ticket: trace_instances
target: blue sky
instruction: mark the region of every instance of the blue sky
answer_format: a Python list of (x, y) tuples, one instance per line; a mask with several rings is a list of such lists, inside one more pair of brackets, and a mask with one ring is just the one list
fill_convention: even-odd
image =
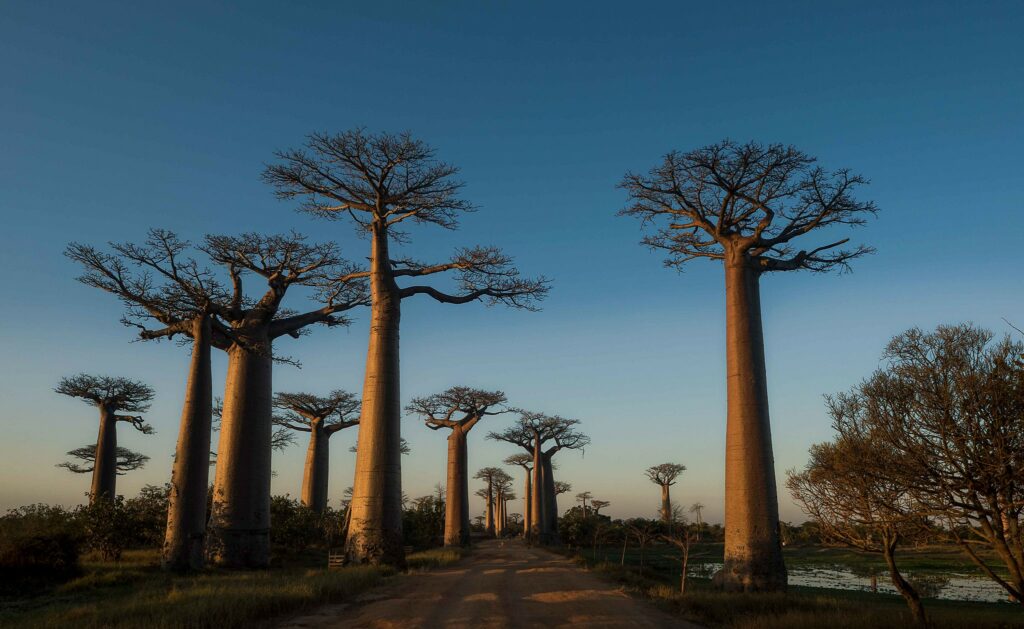
[[(724, 300), (721, 268), (699, 261), (680, 274), (661, 268), (659, 256), (639, 246), (639, 225), (615, 214), (625, 201), (616, 184), (627, 170), (646, 170), (670, 149), (692, 149), (725, 138), (793, 143), (829, 168), (849, 167), (873, 181), (862, 193), (883, 208), (880, 217), (855, 235), (879, 250), (847, 276), (788, 274), (767, 277), (762, 288), (777, 471), (803, 464), (808, 446), (830, 435), (821, 395), (847, 388), (874, 369), (887, 338), (911, 326), (971, 320), (1001, 333), (1024, 319), (1020, 243), (1024, 189), (1018, 149), (1024, 137), (1024, 6), (1016, 2), (956, 2), (614, 3), (252, 3), (6, 2), (0, 9), (0, 260), (5, 271), (4, 309), (0, 310), (0, 509), (31, 502), (77, 502), (89, 481), (54, 467), (66, 451), (95, 439), (94, 411), (51, 390), (60, 377), (81, 371), (138, 377), (158, 389), (150, 417), (156, 436), (121, 431), (120, 443), (153, 457), (146, 469), (119, 479), (124, 494), (169, 477), (188, 350), (171, 344), (134, 344), (115, 300), (73, 281), (77, 271), (60, 253), (69, 241), (139, 240), (150, 226), (167, 227), (195, 240), (206, 233), (297, 230), (337, 242), (355, 259), (366, 249), (345, 224), (317, 222), (274, 198), (258, 176), (274, 150), (297, 146), (310, 131), (411, 130), (462, 169), (466, 197), (481, 207), (455, 233), (419, 228), (408, 251), (424, 260), (443, 258), (458, 244), (498, 244), (515, 255), (524, 272), (552, 276), (555, 286), (541, 313), (408, 300), (403, 317), (403, 395), (406, 399), (461, 384), (504, 389), (515, 405), (581, 418), (594, 443), (583, 454), (561, 454), (559, 477), (612, 503), (611, 515), (654, 515), (659, 494), (641, 474), (648, 465), (677, 460), (690, 468), (673, 490), (680, 503), (702, 501), (712, 522), (721, 518), (724, 440)], [(302, 370), (281, 366), (275, 373), (276, 390), (360, 390), (367, 329), (364, 315), (352, 327), (279, 342), (279, 351), (302, 360)], [(414, 452), (405, 461), (406, 492), (418, 496), (443, 479), (444, 437), (409, 418), (403, 426)], [(274, 492), (298, 494), (304, 447), (276, 456)], [(351, 482), (353, 429), (333, 444), (332, 500)], [(470, 467), (493, 465), (512, 452), (482, 438), (495, 419), (472, 433)], [(783, 491), (782, 518), (803, 519)], [(216, 378), (222, 383), (224, 360), (216, 357)]]

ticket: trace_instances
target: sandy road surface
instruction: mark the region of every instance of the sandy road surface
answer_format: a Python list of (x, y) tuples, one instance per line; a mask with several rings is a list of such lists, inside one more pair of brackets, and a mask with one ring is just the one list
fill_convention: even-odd
[(327, 606), (310, 615), (291, 619), (278, 626), (283, 629), (368, 627), (375, 628), (497, 628), (578, 626), (587, 627), (698, 627), (659, 611), (646, 603), (631, 598), (617, 588), (578, 568), (567, 558), (515, 542), (488, 541), (475, 546), (472, 554), (454, 567), (401, 577), (393, 583), (372, 592), (355, 604)]

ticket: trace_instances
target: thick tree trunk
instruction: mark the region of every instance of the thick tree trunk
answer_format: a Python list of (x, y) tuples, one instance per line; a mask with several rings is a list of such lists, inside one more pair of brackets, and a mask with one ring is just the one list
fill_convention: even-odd
[(194, 320), (192, 334), (193, 342), (191, 362), (188, 376), (170, 487), (167, 523), (161, 563), (164, 569), (177, 571), (202, 569), (204, 562), (212, 415), (211, 322), (207, 315)]
[(725, 543), (723, 568), (715, 576), (715, 584), (728, 591), (778, 591), (786, 589), (787, 575), (782, 555), (779, 531), (778, 505), (770, 430), (764, 350), (758, 285), (759, 273), (742, 252), (728, 252), (726, 264), (728, 407), (726, 446)]
[(539, 439), (535, 438), (533, 468), (533, 484), (531, 496), (532, 507), (531, 510), (531, 534), (534, 539), (541, 539), (544, 535), (546, 524), (544, 502), (544, 478), (542, 460), (543, 456)]
[(903, 577), (897, 567), (894, 556), (895, 544), (887, 541), (883, 546), (883, 552), (889, 571), (892, 583), (906, 602), (916, 623), (921, 626), (930, 626), (922, 603), (918, 594), (911, 584)]
[(523, 525), (524, 529), (523, 534), (524, 538), (529, 538), (531, 534), (532, 499), (532, 489), (531, 476), (532, 470), (528, 470), (525, 475), (524, 488), (524, 516)]
[(470, 538), (470, 526), (468, 485), (467, 435), (458, 425), (452, 431), (448, 438), (447, 489), (444, 542), (445, 546), (467, 546)]
[(401, 481), (401, 420), (399, 335), (400, 329), (400, 294), (391, 273), (386, 228), (375, 224), (371, 251), (371, 324), (368, 348), (351, 508), (353, 513), (347, 541), (346, 553), (350, 562), (404, 567), (405, 561), (402, 534)]
[(486, 501), (485, 520), (485, 531), (488, 536), (492, 537), (495, 535), (494, 514), (494, 497), (491, 484), (488, 484), (485, 501)]
[(116, 413), (105, 407), (100, 405), (100, 421), (94, 457), (94, 465), (90, 493), (90, 504), (94, 504), (101, 499), (113, 499), (116, 495), (117, 463), (117, 422)]
[(661, 509), (662, 520), (665, 524), (669, 524), (672, 520), (670, 493), (670, 488), (668, 484), (663, 484), (661, 487), (661, 500), (662, 504)]
[(323, 420), (316, 420), (311, 423), (310, 438), (307, 453), (301, 495), (301, 500), (303, 504), (318, 513), (322, 513), (326, 510), (328, 498), (329, 458), (329, 440), (330, 436), (324, 429)]
[(559, 543), (557, 497), (555, 491), (553, 474), (552, 459), (551, 455), (542, 455), (542, 465), (544, 469), (543, 480), (544, 484), (543, 489), (543, 499), (546, 521), (544, 533), (545, 537), (542, 541), (549, 544), (555, 544)]
[(270, 521), (272, 378), (272, 349), (268, 339), (264, 337), (233, 345), (228, 351), (229, 359), (218, 449), (208, 551), (209, 558), (215, 565), (232, 568), (261, 568), (269, 565), (270, 557), (269, 531)]

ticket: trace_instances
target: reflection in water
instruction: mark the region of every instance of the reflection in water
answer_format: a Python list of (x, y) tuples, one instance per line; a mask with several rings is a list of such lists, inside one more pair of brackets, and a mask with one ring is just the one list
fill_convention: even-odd
[[(1008, 602), (1006, 591), (990, 579), (964, 574), (906, 573), (907, 579), (912, 582), (922, 597), (954, 600), (988, 602)], [(872, 571), (853, 570), (843, 565), (832, 565), (827, 567), (788, 567), (789, 585), (834, 589), (872, 591)], [(721, 568), (722, 563), (703, 563), (694, 565), (687, 571), (691, 577), (708, 578)], [(889, 580), (887, 570), (875, 572), (878, 593), (899, 594)]]

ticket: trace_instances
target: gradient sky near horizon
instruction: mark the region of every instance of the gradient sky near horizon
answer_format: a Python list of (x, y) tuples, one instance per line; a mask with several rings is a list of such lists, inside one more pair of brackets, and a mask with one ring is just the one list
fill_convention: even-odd
[[(455, 233), (416, 227), (408, 253), (439, 260), (459, 244), (497, 244), (514, 255), (525, 273), (550, 275), (555, 285), (541, 313), (410, 300), (404, 305), (402, 371), (404, 400), (458, 384), (503, 389), (516, 406), (578, 417), (594, 440), (584, 453), (559, 454), (557, 477), (612, 503), (612, 516), (655, 515), (659, 495), (642, 470), (667, 460), (688, 465), (672, 494), (679, 503), (703, 502), (709, 522), (722, 519), (725, 396), (723, 276), (720, 267), (698, 261), (681, 274), (661, 268), (660, 256), (641, 247), (638, 222), (615, 215), (625, 197), (615, 186), (627, 170), (647, 170), (671, 149), (692, 149), (726, 138), (795, 144), (829, 168), (848, 167), (872, 180), (860, 195), (875, 200), (883, 213), (853, 236), (879, 249), (847, 275), (783, 274), (766, 277), (762, 289), (777, 474), (804, 463), (808, 446), (831, 435), (821, 395), (848, 388), (874, 369), (887, 339), (909, 327), (973, 321), (1003, 335), (1024, 320), (1020, 239), (1024, 229), (1024, 182), (1019, 148), (1024, 137), (1024, 5), (1019, 2), (651, 2), (97, 3), (7, 1), (0, 7), (0, 257), (5, 277), (0, 323), (0, 510), (32, 502), (79, 503), (90, 480), (55, 467), (66, 451), (95, 440), (95, 411), (52, 390), (59, 378), (82, 371), (140, 378), (158, 392), (148, 417), (158, 433), (150, 437), (121, 428), (119, 443), (153, 457), (146, 468), (119, 478), (119, 494), (168, 480), (189, 349), (172, 344), (133, 343), (117, 300), (74, 281), (79, 270), (61, 255), (68, 242), (138, 241), (149, 227), (168, 227), (193, 240), (207, 233), (301, 231), (319, 239), (335, 239), (351, 258), (365, 257), (365, 245), (344, 222), (320, 222), (275, 199), (258, 177), (275, 150), (298, 146), (311, 131), (411, 130), (462, 169), (466, 197), (480, 207)], [(278, 351), (301, 360), (303, 368), (276, 367), (276, 391), (360, 390), (367, 332), (366, 314), (357, 313), (354, 325), (278, 342)], [(413, 452), (403, 460), (405, 491), (422, 496), (444, 478), (445, 437), (410, 418), (402, 426)], [(305, 449), (301, 443), (274, 458), (273, 492), (298, 495)], [(513, 451), (483, 437), (508, 421), (497, 416), (471, 434), (470, 468), (496, 464)], [(331, 504), (352, 480), (354, 428), (333, 439)], [(779, 484), (783, 520), (804, 519)], [(215, 357), (217, 386), (223, 383), (224, 357)]]

